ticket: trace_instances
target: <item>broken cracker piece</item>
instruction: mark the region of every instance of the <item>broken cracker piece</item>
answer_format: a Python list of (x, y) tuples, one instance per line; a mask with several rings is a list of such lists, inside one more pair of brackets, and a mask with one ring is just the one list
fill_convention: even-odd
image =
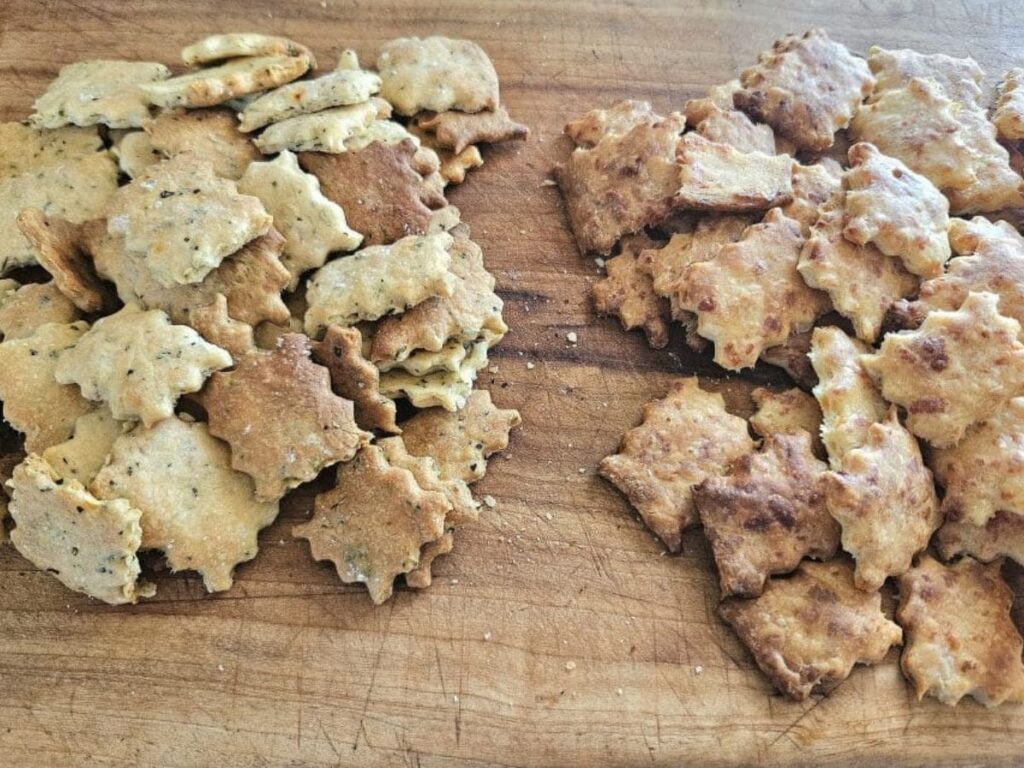
[(303, 56), (309, 59), (309, 68), (316, 68), (316, 63), (311, 51), (305, 46), (283, 37), (265, 35), (257, 33), (228, 33), (211, 35), (184, 48), (181, 52), (182, 61), (188, 66), (193, 67), (233, 59), (272, 56)]
[(876, 78), (876, 93), (903, 87), (913, 78), (930, 78), (955, 102), (959, 102), (965, 109), (975, 106), (981, 101), (984, 72), (972, 57), (957, 58), (942, 53), (926, 54), (910, 49), (887, 50), (879, 46), (873, 46), (869, 51), (868, 64)]
[(188, 316), (189, 325), (197, 331), (205, 340), (229, 353), (234, 361), (255, 350), (254, 330), (252, 326), (231, 317), (227, 299), (223, 294), (217, 293), (209, 304), (191, 306)]
[(825, 458), (826, 452), (820, 438), (822, 419), (822, 411), (815, 398), (798, 388), (778, 391), (759, 386), (752, 391), (751, 395), (757, 410), (749, 419), (751, 426), (757, 435), (764, 437), (781, 434), (791, 434), (805, 431), (811, 436), (813, 453), (820, 458)]
[(273, 88), (296, 79), (304, 74), (312, 65), (311, 57), (305, 55), (291, 56), (264, 56), (233, 59), (216, 66), (197, 70), (155, 83), (144, 84), (140, 86), (149, 104), (167, 109), (183, 107), (194, 108), (214, 106), (244, 95)]
[(45, 283), (31, 283), (18, 287), (14, 281), (1, 281), (15, 284), (6, 293), (0, 293), (0, 340), (13, 340), (31, 336), (37, 328), (50, 323), (66, 325), (81, 319), (81, 313), (75, 306), (59, 289), (53, 281)]
[(1007, 71), (999, 86), (999, 95), (992, 118), (992, 123), (996, 126), (1000, 138), (1009, 141), (1015, 141), (1024, 139), (1024, 88), (1021, 83), (1024, 79), (1024, 68), (1014, 67)]
[(499, 105), (495, 109), (470, 113), (459, 111), (447, 111), (416, 119), (416, 126), (433, 134), (438, 145), (451, 151), (457, 155), (470, 146), (481, 143), (495, 143), (517, 139), (524, 139), (530, 134), (527, 127), (512, 120), (504, 106)]
[(640, 124), (652, 124), (664, 119), (655, 113), (650, 102), (638, 100), (621, 100), (607, 109), (600, 108), (592, 110), (581, 117), (566, 124), (563, 132), (578, 146), (589, 148), (596, 146), (606, 135), (624, 135)]
[(240, 112), (238, 127), (242, 132), (251, 132), (267, 125), (300, 115), (313, 113), (336, 107), (359, 104), (367, 101), (380, 90), (381, 80), (377, 74), (357, 69), (345, 70), (338, 69), (311, 80), (294, 82), (277, 88), (255, 99)]
[(936, 546), (940, 555), (947, 560), (960, 555), (968, 555), (982, 562), (991, 562), (1005, 556), (1011, 558), (1020, 564), (1024, 564), (1024, 515), (1007, 512), (998, 512), (982, 526), (977, 526), (967, 522), (947, 520), (939, 530), (936, 539)]
[(842, 168), (836, 161), (824, 157), (821, 161), (808, 165), (795, 162), (792, 167), (793, 200), (782, 207), (783, 213), (801, 223), (804, 236), (808, 238), (812, 225), (818, 220), (820, 207), (832, 200), (841, 189)]
[(222, 106), (208, 109), (166, 110), (143, 124), (153, 149), (168, 157), (173, 157), (184, 152), (190, 152), (209, 163), (215, 174), (227, 179), (239, 180), (246, 171), (249, 164), (261, 158), (261, 154), (247, 137), (239, 131), (234, 112)]
[(618, 316), (625, 331), (642, 328), (649, 345), (656, 349), (664, 348), (669, 342), (669, 322), (671, 314), (668, 302), (655, 293), (652, 279), (639, 264), (641, 251), (649, 249), (657, 244), (644, 234), (628, 236), (622, 240), (620, 254), (606, 262), (607, 277), (592, 285), (592, 295), (596, 311), (600, 314)]
[(739, 212), (764, 210), (791, 202), (793, 196), (792, 179), (792, 159), (787, 155), (769, 155), (759, 152), (743, 152), (729, 145), (712, 142), (697, 134), (688, 133), (679, 142), (677, 156), (680, 183), (673, 201), (674, 206), (687, 209)]
[(69, 440), (49, 447), (42, 453), (42, 457), (52, 468), (54, 473), (65, 479), (75, 479), (87, 487), (105, 463), (117, 438), (127, 430), (130, 425), (113, 417), (108, 408), (102, 407), (81, 416), (75, 422), (73, 435)]
[(744, 153), (758, 152), (770, 155), (776, 154), (775, 136), (771, 127), (762, 123), (754, 123), (745, 113), (731, 108), (722, 108), (706, 99), (689, 100), (684, 108), (688, 125), (693, 126), (700, 135), (712, 142), (729, 145)]
[(162, 160), (163, 156), (153, 146), (149, 136), (144, 130), (126, 132), (115, 139), (111, 148), (111, 153), (117, 160), (119, 170), (130, 179), (134, 179), (144, 173), (146, 169)]

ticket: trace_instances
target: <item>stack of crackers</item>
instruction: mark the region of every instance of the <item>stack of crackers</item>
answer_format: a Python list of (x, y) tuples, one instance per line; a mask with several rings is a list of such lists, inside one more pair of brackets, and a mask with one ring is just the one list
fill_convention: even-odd
[(469, 485), (484, 476), (488, 456), (506, 447), (519, 413), (498, 408), (473, 382), (508, 329), (480, 248), (443, 191), (483, 162), (478, 145), (527, 136), (500, 103), (497, 73), (485, 52), (473, 42), (437, 37), (390, 40), (379, 51), (376, 72), (361, 67), (354, 51), (344, 51), (336, 68), (318, 74), (311, 50), (291, 40), (257, 34), (223, 34), (203, 39), (181, 51), (187, 73), (175, 75), (160, 63), (100, 60), (67, 65), (39, 99), (27, 123), (0, 123), (0, 392), (5, 421), (22, 435), (23, 452), (0, 456), (0, 517), (10, 511), (12, 543), (25, 557), (69, 587), (110, 603), (132, 603), (156, 590), (141, 578), (139, 551), (159, 551), (170, 570), (198, 572), (209, 592), (230, 589), (236, 565), (256, 557), (258, 532), (274, 521), (284, 496), (327, 471), (335, 478), (316, 498), (313, 517), (293, 532), (308, 541), (315, 559), (332, 561), (343, 581), (365, 583), (375, 604), (387, 600), (399, 575), (413, 588), (430, 585), (432, 560), (452, 550), (454, 529), (480, 516)]
[[(665, 347), (672, 320), (683, 324), (688, 345), (713, 348), (714, 361), (727, 371), (747, 370), (760, 361), (784, 367), (799, 386), (786, 391), (754, 389), (756, 413), (749, 421), (726, 411), (723, 399), (686, 377), (645, 409), (642, 424), (624, 435), (618, 452), (601, 461), (600, 472), (620, 490), (671, 552), (680, 551), (684, 529), (702, 526), (718, 570), (721, 614), (780, 692), (795, 699), (831, 689), (847, 677), (855, 664), (876, 664), (902, 643), (902, 669), (919, 697), (929, 694), (950, 705), (969, 695), (987, 705), (1024, 700), (1022, 638), (1009, 613), (1014, 597), (1002, 572), (1004, 557), (1024, 562), (1024, 239), (1013, 225), (1024, 211), (1019, 142), (1024, 140), (1024, 72), (1007, 73), (992, 110), (984, 97), (983, 72), (972, 59), (877, 48), (861, 59), (819, 30), (780, 39), (737, 79), (686, 103), (682, 113), (658, 114), (646, 102), (628, 101), (591, 112), (565, 127), (577, 148), (555, 172), (581, 252), (607, 257), (607, 277), (593, 287), (596, 308), (644, 331), (652, 347)], [(895, 616), (882, 607), (886, 583), (899, 590)]]

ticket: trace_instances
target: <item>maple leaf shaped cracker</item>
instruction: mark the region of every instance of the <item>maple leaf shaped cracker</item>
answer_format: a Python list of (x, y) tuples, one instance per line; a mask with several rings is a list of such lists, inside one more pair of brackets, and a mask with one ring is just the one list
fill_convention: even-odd
[(6, 290), (0, 290), (0, 340), (13, 340), (30, 336), (41, 326), (51, 323), (65, 325), (73, 323), (81, 319), (81, 313), (75, 306), (59, 289), (53, 281), (45, 283), (31, 283), (20, 286), (13, 280), (0, 281), (7, 284)]
[(910, 49), (886, 49), (874, 45), (869, 51), (868, 64), (876, 79), (876, 92), (903, 87), (913, 78), (930, 78), (952, 99), (969, 108), (981, 103), (984, 72), (973, 58), (967, 57), (959, 58), (940, 53), (936, 54), (926, 54)]
[(145, 311), (135, 305), (128, 305), (114, 314), (100, 319), (78, 341), (75, 347), (62, 353), (55, 370), (56, 381), (63, 384), (77, 384), (87, 399), (108, 404), (114, 417), (121, 420), (140, 420), (148, 426), (173, 415), (175, 402), (181, 394), (200, 391), (209, 374), (232, 365), (231, 356), (224, 350), (205, 341), (192, 328), (172, 324), (165, 313), (159, 310)]
[(712, 142), (692, 132), (685, 135), (678, 144), (679, 186), (673, 203), (677, 208), (734, 212), (760, 211), (790, 202), (793, 196), (791, 169), (794, 161), (787, 155), (769, 155), (758, 152), (743, 152), (730, 145)]
[(856, 559), (855, 582), (859, 588), (871, 591), (879, 589), (888, 577), (901, 575), (909, 569), (914, 556), (926, 548), (931, 537), (942, 521), (931, 472), (925, 467), (917, 441), (899, 422), (895, 408), (891, 408), (887, 419), (868, 428), (865, 444), (844, 454), (841, 471), (828, 473), (824, 479), (828, 511), (842, 525), (842, 547)]
[(601, 460), (599, 472), (622, 492), (650, 528), (672, 552), (680, 551), (682, 531), (699, 522), (691, 490), (708, 477), (723, 473), (732, 461), (752, 451), (754, 445), (748, 433), (745, 420), (726, 412), (722, 395), (701, 390), (696, 377), (675, 381), (665, 398), (646, 404), (642, 423), (624, 434), (618, 452)]
[(971, 426), (962, 439), (953, 447), (932, 450), (929, 463), (938, 481), (945, 490), (942, 507), (947, 519), (964, 521), (975, 526), (983, 526), (1000, 511), (1024, 516), (1024, 398), (1018, 397), (1011, 400), (991, 416)]
[(804, 557), (827, 559), (834, 555), (839, 545), (839, 528), (826, 509), (822, 480), (828, 466), (815, 458), (810, 449), (811, 439), (807, 432), (769, 436), (759, 452), (747, 454), (734, 461), (727, 474), (709, 477), (693, 490), (693, 498), (715, 559), (723, 596), (737, 595), (749, 597), (760, 595), (769, 575), (788, 572), (796, 568)]
[(762, 596), (752, 600), (731, 598), (719, 605), (719, 615), (736, 633), (749, 650), (760, 668), (778, 690), (793, 700), (804, 700), (814, 691), (828, 692), (849, 676), (855, 664), (872, 664), (882, 661), (891, 646), (901, 642), (902, 634), (899, 627), (887, 619), (882, 611), (881, 594), (862, 592), (853, 584), (853, 568), (844, 558), (822, 563), (804, 561), (793, 577), (769, 579)]
[(425, 589), (431, 585), (433, 576), (431, 568), (435, 559), (451, 552), (454, 546), (454, 536), (451, 531), (447, 531), (437, 540), (424, 544), (420, 551), (419, 563), (415, 568), (405, 574), (405, 580), (408, 587), (416, 589)]
[(841, 189), (842, 168), (836, 161), (825, 158), (818, 162), (808, 165), (794, 163), (792, 169), (793, 200), (782, 207), (783, 213), (801, 223), (803, 233), (805, 237), (809, 236), (811, 226), (819, 219), (819, 207), (832, 200)]
[(812, 437), (812, 449), (816, 457), (824, 458), (826, 453), (820, 438), (822, 415), (821, 409), (814, 397), (797, 388), (780, 391), (759, 387), (750, 393), (757, 409), (749, 420), (754, 432), (762, 437), (781, 434), (790, 434), (803, 431)]
[(357, 69), (337, 69), (314, 79), (295, 82), (280, 87), (258, 97), (246, 105), (239, 115), (238, 130), (250, 132), (272, 123), (277, 123), (290, 118), (342, 106), (349, 106), (367, 102), (380, 89), (381, 81), (376, 74)]
[(900, 602), (896, 617), (906, 633), (907, 640), (900, 664), (914, 687), (918, 699), (929, 693), (944, 704), (955, 705), (968, 694), (987, 706), (995, 706), (1007, 701), (1024, 701), (1024, 664), (1021, 660), (1023, 643), (1010, 615), (1014, 595), (1000, 574), (1001, 561), (985, 566), (967, 557), (950, 566), (944, 566), (926, 554), (918, 565), (900, 578)]
[(863, 246), (873, 242), (885, 255), (899, 257), (909, 271), (928, 278), (938, 275), (951, 254), (947, 233), (949, 202), (925, 177), (913, 172), (900, 161), (882, 154), (873, 145), (861, 142), (852, 146), (849, 151), (850, 169), (843, 175), (845, 215), (844, 237), (854, 243)]
[(362, 355), (363, 342), (359, 329), (331, 325), (327, 329), (323, 340), (312, 345), (312, 359), (329, 370), (333, 390), (338, 396), (353, 401), (356, 423), (365, 430), (378, 429), (394, 433), (401, 431), (396, 422), (396, 408), (394, 402), (379, 393), (380, 371)]
[(230, 451), (225, 444), (211, 437), (205, 424), (188, 422), (173, 416), (150, 428), (140, 426), (115, 440), (110, 460), (91, 483), (91, 491), (101, 499), (125, 498), (142, 513), (142, 549), (158, 549), (164, 552), (168, 564), (173, 571), (196, 570), (202, 575), (205, 587), (210, 592), (228, 590), (233, 582), (233, 571), (238, 564), (252, 559), (258, 551), (257, 533), (276, 519), (279, 505), (256, 500), (252, 482), (247, 476), (232, 469)]
[(991, 562), (1005, 556), (1011, 558), (1020, 564), (1024, 564), (1024, 515), (1007, 512), (999, 512), (992, 517), (982, 526), (955, 520), (947, 520), (939, 530), (936, 537), (936, 548), (943, 558), (948, 559), (965, 554), (983, 562)]
[(994, 416), (1011, 397), (1024, 393), (1024, 346), (1017, 340), (1021, 324), (997, 313), (998, 296), (987, 293), (971, 293), (957, 311), (935, 311), (929, 314), (919, 329), (887, 335), (877, 354), (860, 356), (863, 366), (879, 382), (883, 398), (907, 409), (907, 428), (939, 449), (957, 444), (970, 424)]
[(757, 64), (740, 73), (741, 89), (735, 93), (734, 100), (736, 106), (769, 125), (777, 132), (793, 140), (799, 148), (818, 152), (832, 146), (835, 132), (847, 126), (861, 103), (872, 91), (874, 81), (866, 61), (852, 55), (846, 47), (831, 40), (823, 30), (813, 28), (802, 36), (788, 35), (776, 41), (771, 51), (761, 54)]
[(996, 126), (1000, 138), (1009, 141), (1015, 141), (1024, 139), (1024, 85), (1024, 69), (1016, 67), (1007, 71), (999, 86), (999, 95), (992, 118), (992, 123)]
[(416, 456), (408, 452), (403, 438), (399, 436), (380, 439), (375, 443), (382, 451), (389, 464), (408, 470), (412, 473), (417, 483), (426, 491), (438, 491), (444, 494), (451, 505), (446, 518), (446, 525), (450, 527), (475, 522), (479, 519), (479, 506), (473, 497), (467, 483), (459, 477), (442, 477), (441, 467), (432, 456)]
[(708, 98), (687, 100), (684, 111), (688, 125), (692, 127), (702, 136), (712, 142), (729, 145), (742, 152), (759, 152), (770, 155), (776, 154), (775, 136), (771, 127), (762, 123), (755, 123), (743, 112), (731, 108), (731, 104), (723, 107)]
[(144, 122), (143, 127), (150, 140), (152, 149), (168, 157), (173, 157), (184, 152), (190, 152), (211, 166), (215, 174), (227, 179), (236, 180), (240, 179), (250, 164), (261, 158), (261, 154), (249, 139), (239, 129), (235, 113), (228, 108), (218, 107), (208, 109), (186, 110), (168, 110)]
[(354, 423), (352, 402), (332, 394), (329, 370), (310, 361), (310, 341), (302, 334), (285, 334), (273, 351), (258, 351), (238, 361), (233, 371), (218, 373), (211, 377), (202, 398), (208, 412), (210, 433), (231, 445), (232, 467), (249, 475), (255, 480), (257, 499), (269, 501), (279, 499), (290, 489), (313, 479), (326, 467), (351, 458), (368, 436)]
[(448, 111), (417, 118), (416, 123), (417, 127), (432, 133), (438, 146), (448, 149), (457, 155), (472, 145), (480, 143), (495, 143), (515, 139), (524, 139), (530, 134), (527, 127), (512, 120), (504, 106), (499, 105), (492, 111), (482, 111), (471, 113), (456, 111)]
[(339, 467), (335, 488), (317, 495), (312, 520), (294, 527), (293, 536), (308, 539), (314, 560), (332, 560), (342, 581), (346, 583), (364, 582), (375, 605), (382, 604), (392, 595), (394, 578), (414, 569), (419, 563), (421, 546), (444, 535), (444, 520), (450, 504), (441, 492), (423, 490), (408, 470), (389, 466), (380, 448), (369, 444), (363, 447), (352, 461)]
[(764, 349), (785, 343), (791, 332), (809, 327), (828, 307), (827, 296), (807, 286), (796, 269), (803, 242), (799, 223), (774, 210), (765, 217), (764, 222), (748, 228), (740, 241), (723, 246), (713, 260), (690, 265), (683, 276), (686, 286), (678, 305), (697, 314), (699, 334), (715, 343), (715, 362), (731, 371), (753, 366)]
[(349, 145), (352, 141), (367, 134), (369, 127), (376, 124), (380, 118), (390, 117), (390, 106), (382, 100), (373, 98), (363, 103), (331, 108), (310, 114), (298, 115), (270, 125), (254, 140), (254, 144), (265, 154), (273, 154), (281, 151), (343, 153), (356, 148)]
[(607, 277), (592, 286), (592, 296), (598, 314), (613, 314), (618, 316), (625, 331), (642, 328), (649, 344), (653, 348), (659, 349), (668, 345), (670, 312), (669, 303), (655, 293), (651, 277), (645, 272), (640, 263), (640, 252), (656, 244), (644, 234), (628, 236), (622, 241), (620, 254), (606, 262)]

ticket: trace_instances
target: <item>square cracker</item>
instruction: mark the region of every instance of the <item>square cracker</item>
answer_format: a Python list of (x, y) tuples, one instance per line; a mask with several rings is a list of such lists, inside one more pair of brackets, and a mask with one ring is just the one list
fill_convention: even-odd
[(166, 109), (182, 107), (193, 108), (214, 106), (244, 95), (273, 88), (296, 79), (304, 74), (313, 65), (308, 55), (292, 56), (264, 56), (232, 59), (220, 65), (183, 74), (159, 82), (140, 85), (149, 103)]
[(167, 157), (173, 157), (184, 152), (191, 152), (210, 164), (215, 174), (224, 178), (234, 180), (240, 179), (251, 162), (261, 158), (261, 154), (247, 137), (238, 130), (235, 114), (227, 108), (211, 108), (187, 110), (167, 110), (144, 122), (143, 126), (153, 149)]
[(793, 160), (787, 155), (767, 155), (760, 152), (743, 152), (730, 145), (712, 142), (697, 134), (689, 133), (683, 137), (678, 147), (679, 183), (673, 203), (677, 207), (686, 209), (740, 212), (765, 210), (790, 202), (793, 196), (792, 179)]
[(377, 74), (357, 69), (349, 70), (339, 69), (314, 79), (295, 82), (279, 87), (260, 96), (245, 106), (239, 115), (238, 129), (248, 133), (270, 124), (301, 115), (313, 113), (332, 108), (365, 103), (380, 90), (381, 80)]
[(55, 80), (50, 83), (46, 92), (35, 101), (31, 124), (39, 127), (52, 129), (67, 125), (86, 126), (100, 124), (113, 128), (138, 128), (149, 115), (149, 105), (139, 85), (164, 80), (172, 76), (170, 71), (164, 64), (113, 60), (89, 60), (63, 66)]

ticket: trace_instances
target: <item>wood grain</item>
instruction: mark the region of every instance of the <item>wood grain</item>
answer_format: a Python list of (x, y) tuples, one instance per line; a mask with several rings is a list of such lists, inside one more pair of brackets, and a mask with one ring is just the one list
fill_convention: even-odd
[[(193, 576), (161, 576), (157, 597), (134, 608), (112, 608), (80, 598), (0, 544), (0, 763), (6, 766), (429, 766), (928, 765), (1019, 765), (1024, 757), (1024, 710), (914, 703), (892, 656), (880, 667), (859, 670), (830, 697), (793, 705), (774, 695), (744, 650), (714, 617), (717, 592), (700, 535), (688, 536), (683, 556), (667, 557), (593, 468), (674, 375), (695, 371), (711, 376), (737, 410), (747, 409), (749, 384), (726, 379), (704, 358), (686, 352), (678, 337), (661, 353), (591, 311), (588, 296), (597, 268), (576, 254), (556, 190), (541, 183), (568, 149), (560, 128), (568, 117), (621, 97), (647, 98), (665, 110), (732, 76), (780, 34), (818, 24), (861, 52), (873, 43), (976, 56), (993, 79), (1024, 52), (1024, 8), (1016, 2), (927, 2), (923, 0), (775, 3), (758, 0), (727, 2), (502, 2), (411, 0), (276, 3), (265, 0), (97, 2), (4, 1), (0, 6), (0, 117), (19, 120), (61, 64), (84, 58), (123, 57), (175, 62), (179, 47), (208, 32), (252, 29), (289, 35), (312, 46), (328, 65), (342, 47), (355, 47), (371, 62), (378, 43), (397, 35), (441, 33), (478, 40), (494, 58), (510, 113), (533, 128), (530, 143), (485, 151), (487, 165), (453, 194), (498, 279), (513, 329), (483, 380), (501, 405), (520, 408), (526, 423), (477, 489), (498, 502), (438, 565), (435, 586), (419, 594), (404, 590), (375, 610), (362, 590), (344, 586), (289, 533), (308, 512), (308, 500), (295, 502), (262, 537), (260, 558), (241, 568), (233, 591), (209, 597)], [(752, 380), (779, 379), (759, 369)]]

